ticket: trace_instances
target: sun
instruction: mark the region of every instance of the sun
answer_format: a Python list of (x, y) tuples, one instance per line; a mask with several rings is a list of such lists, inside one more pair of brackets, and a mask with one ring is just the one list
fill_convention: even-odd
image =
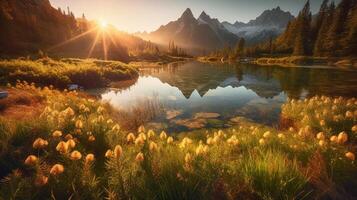
[(105, 20), (101, 20), (99, 24), (101, 29), (106, 29), (108, 25), (108, 24)]

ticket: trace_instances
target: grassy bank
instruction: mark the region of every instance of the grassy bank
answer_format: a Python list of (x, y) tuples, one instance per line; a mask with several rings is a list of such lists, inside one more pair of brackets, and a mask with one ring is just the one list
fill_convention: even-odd
[(327, 65), (341, 67), (357, 67), (357, 63), (356, 59), (350, 58), (330, 58), (322, 57), (302, 56), (291, 56), (287, 57), (277, 57), (273, 58), (271, 57), (267, 57), (257, 58), (257, 59), (253, 61), (253, 63), (261, 65), (278, 65), (286, 66), (307, 65)]
[(81, 59), (67, 59), (55, 60), (47, 58), (36, 60), (19, 59), (9, 60), (4, 60), (0, 61), (0, 84), (10, 83), (14, 83), (18, 80), (33, 82), (39, 85), (52, 85), (58, 88), (67, 88), (67, 84), (77, 84), (83, 87), (88, 88), (102, 87), (108, 85), (111, 81), (116, 81), (132, 79), (137, 77), (138, 73), (135, 67), (116, 61), (107, 61), (88, 59), (85, 60)]
[(30, 92), (42, 107), (41, 114), (21, 120), (16, 120), (6, 115), (6, 110), (13, 105), (5, 104), (0, 120), (0, 155), (1, 177), (0, 198), (5, 199), (69, 199), (247, 199), (341, 199), (356, 198), (357, 177), (357, 167), (355, 161), (357, 125), (357, 99), (317, 97), (304, 101), (291, 100), (282, 107), (283, 112), (281, 130), (242, 120), (239, 126), (221, 130), (204, 130), (173, 135), (161, 131), (157, 132), (140, 127), (136, 133), (130, 133), (121, 129), (110, 106), (73, 92), (61, 92), (47, 88), (37, 88), (33, 85), (17, 84), (14, 90)]

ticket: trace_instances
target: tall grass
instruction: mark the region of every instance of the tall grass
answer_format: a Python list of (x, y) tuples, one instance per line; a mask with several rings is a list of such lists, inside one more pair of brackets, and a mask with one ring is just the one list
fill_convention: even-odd
[(84, 60), (80, 59), (69, 59), (53, 60), (49, 58), (42, 58), (44, 59), (34, 60), (19, 59), (13, 60), (4, 60), (0, 61), (0, 83), (14, 83), (18, 80), (37, 83), (36, 84), (45, 86), (52, 85), (58, 88), (66, 88), (68, 84), (77, 84), (86, 88), (102, 87), (107, 85), (110, 81), (117, 81), (135, 78), (138, 74), (136, 69), (126, 64), (116, 61), (104, 61), (89, 59)]
[[(74, 92), (61, 93), (56, 90), (31, 87), (25, 84), (18, 84), (16, 89), (29, 91), (45, 98), (43, 102), (46, 106), (41, 115), (31, 120), (21, 121), (12, 121), (7, 118), (0, 118), (1, 143), (0, 154), (1, 178), (0, 197), (4, 199), (37, 199), (41, 198), (68, 199), (237, 199), (311, 199), (356, 198), (355, 190), (357, 169), (353, 136), (357, 133), (357, 116), (353, 111), (352, 118), (349, 113), (336, 122), (327, 123), (329, 128), (320, 133), (319, 126), (311, 121), (301, 120), (301, 112), (305, 115), (315, 114), (321, 110), (347, 112), (346, 110), (356, 110), (356, 99), (330, 99), (337, 108), (323, 102), (326, 98), (316, 97), (306, 101), (290, 101), (283, 106), (283, 116), (293, 120), (293, 126), (287, 130), (279, 130), (250, 122), (243, 122), (238, 126), (223, 130), (209, 130), (178, 135), (171, 135), (164, 132), (157, 132), (140, 127), (137, 132), (129, 133), (121, 128), (113, 116), (110, 106), (94, 100), (82, 97)], [(347, 132), (339, 134), (336, 141), (329, 137), (343, 131)], [(308, 111), (313, 105), (317, 106), (314, 111)], [(326, 115), (321, 115), (321, 119), (329, 120)]]

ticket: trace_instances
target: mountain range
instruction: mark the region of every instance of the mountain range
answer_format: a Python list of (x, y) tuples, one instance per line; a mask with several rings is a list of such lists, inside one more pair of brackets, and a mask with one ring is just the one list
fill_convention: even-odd
[(194, 51), (201, 50), (213, 50), (228, 46), (234, 46), (240, 38), (244, 38), (248, 44), (256, 44), (278, 36), (278, 35), (282, 33), (290, 20), (294, 19), (293, 15), (280, 9), (280, 6), (271, 10), (266, 10), (254, 20), (249, 21), (248, 23), (238, 22), (238, 21), (233, 24), (226, 22), (221, 22), (215, 18), (211, 18), (204, 10), (197, 19), (193, 15), (191, 10), (187, 8), (178, 20), (169, 22), (169, 23), (150, 33), (138, 33), (135, 35), (162, 45), (168, 44), (172, 40), (181, 47), (190, 49)]

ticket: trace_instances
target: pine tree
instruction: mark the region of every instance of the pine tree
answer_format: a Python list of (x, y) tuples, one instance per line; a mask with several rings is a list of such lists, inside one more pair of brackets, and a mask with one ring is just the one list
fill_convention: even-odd
[(315, 42), (318, 36), (319, 32), (320, 29), (325, 18), (328, 13), (329, 5), (329, 0), (324, 0), (322, 4), (321, 5), (319, 12), (316, 18), (317, 18), (315, 23), (312, 27), (311, 35), (313, 44)]
[(293, 54), (296, 55), (308, 55), (310, 52), (310, 46), (309, 48), (310, 42), (310, 37), (309, 39), (310, 33), (311, 18), (310, 5), (310, 1), (308, 0), (305, 5), (301, 12), (299, 14), (296, 20), (296, 24), (297, 34), (295, 38), (295, 41)]
[(327, 41), (327, 48), (330, 50), (328, 55), (331, 56), (336, 56), (341, 55), (343, 47), (342, 47), (341, 43), (341, 39), (343, 39), (343, 36), (346, 36), (346, 23), (350, 8), (351, 4), (351, 0), (342, 0), (341, 2), (336, 9), (334, 13), (333, 19), (331, 27), (328, 32)]
[(314, 56), (325, 56), (328, 49), (327, 44), (327, 35), (329, 30), (330, 24), (333, 19), (334, 14), (335, 10), (335, 5), (333, 1), (329, 6), (326, 14), (325, 15), (318, 33), (317, 38), (314, 45)]

